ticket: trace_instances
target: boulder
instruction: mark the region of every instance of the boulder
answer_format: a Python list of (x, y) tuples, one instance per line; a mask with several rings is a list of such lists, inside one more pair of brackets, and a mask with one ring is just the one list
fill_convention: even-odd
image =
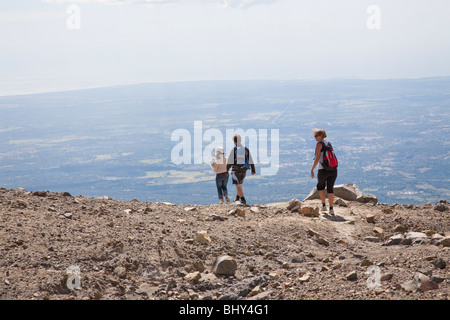
[(427, 276), (421, 273), (417, 272), (414, 275), (413, 279), (406, 282), (401, 285), (402, 288), (407, 291), (416, 292), (424, 292), (426, 291), (438, 289), (439, 287), (438, 283), (431, 281), (431, 279)]
[(391, 236), (383, 245), (385, 246), (396, 245), (400, 244), (405, 238), (403, 234), (398, 234)]
[[(354, 184), (343, 184), (334, 186), (334, 195), (344, 200), (351, 201), (355, 201), (359, 202), (366, 203), (370, 202), (375, 204), (379, 201), (375, 195), (361, 192), (358, 186)], [(320, 198), (317, 188), (314, 188), (309, 194), (303, 201), (318, 199)]]

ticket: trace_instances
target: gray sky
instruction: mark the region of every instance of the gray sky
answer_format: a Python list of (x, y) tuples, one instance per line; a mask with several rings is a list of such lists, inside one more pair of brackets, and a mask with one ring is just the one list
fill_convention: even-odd
[(0, 95), (148, 82), (207, 80), (274, 79), (284, 80), (301, 79), (357, 78), (369, 79), (412, 78), (450, 75), (450, 1), (446, 0), (306, 0), (96, 0), (2, 0), (0, 6)]

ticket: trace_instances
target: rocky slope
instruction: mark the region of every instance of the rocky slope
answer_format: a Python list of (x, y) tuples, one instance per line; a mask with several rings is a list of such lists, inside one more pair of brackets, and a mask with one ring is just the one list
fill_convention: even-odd
[(0, 299), (179, 299), (188, 300), (245, 299), (341, 299), (350, 300), (373, 299), (421, 299), (448, 300), (450, 291), (448, 267), (450, 252), (449, 204), (445, 200), (436, 204), (414, 205), (394, 205), (337, 199), (334, 216), (316, 211), (320, 201), (316, 199), (242, 207), (231, 204), (206, 206), (134, 201), (127, 202), (104, 198), (91, 198), (47, 191), (36, 192), (0, 189)]

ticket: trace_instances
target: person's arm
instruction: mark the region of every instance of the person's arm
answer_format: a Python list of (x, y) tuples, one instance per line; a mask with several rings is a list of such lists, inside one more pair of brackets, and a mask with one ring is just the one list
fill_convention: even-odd
[(210, 162), (210, 164), (214, 171), (215, 170), (216, 170), (218, 166), (218, 164), (216, 162), (216, 158), (212, 158)]
[(314, 162), (312, 167), (311, 170), (311, 176), (313, 180), (314, 178), (314, 170), (318, 163), (319, 162), (322, 149), (323, 146), (322, 145), (319, 141), (316, 145), (315, 156)]

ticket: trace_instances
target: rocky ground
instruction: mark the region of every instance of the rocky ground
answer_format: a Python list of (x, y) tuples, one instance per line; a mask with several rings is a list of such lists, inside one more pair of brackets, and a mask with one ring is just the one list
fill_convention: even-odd
[(219, 205), (175, 205), (168, 203), (130, 201), (126, 202), (106, 198), (91, 198), (47, 191), (37, 192), (0, 189), (0, 299), (22, 300), (39, 299), (174, 299), (181, 300), (252, 299), (272, 300), (325, 299), (355, 300), (390, 299), (448, 300), (450, 292), (448, 267), (450, 252), (449, 204), (445, 201), (435, 204), (413, 205), (390, 205), (337, 200), (340, 205), (335, 205), (335, 216), (314, 211), (320, 200), (294, 201), (287, 203), (260, 204), (244, 207), (231, 204)]

